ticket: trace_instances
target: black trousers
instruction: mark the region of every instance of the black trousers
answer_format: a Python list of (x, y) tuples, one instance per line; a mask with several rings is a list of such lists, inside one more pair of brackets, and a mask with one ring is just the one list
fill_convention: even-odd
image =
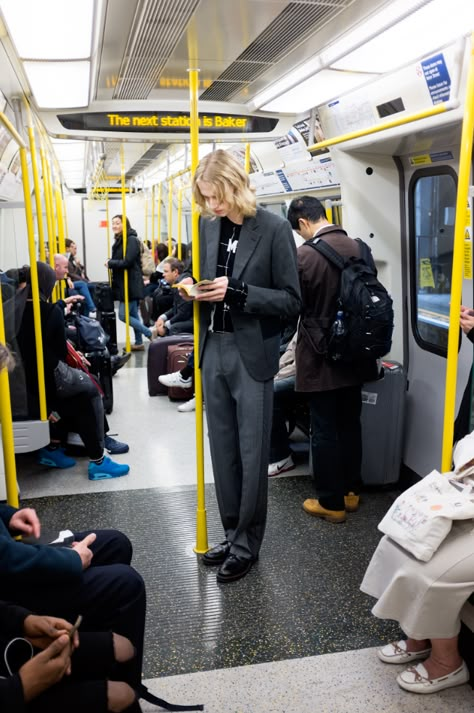
[(312, 454), (314, 479), (318, 500), (323, 507), (333, 510), (344, 510), (344, 495), (350, 492), (358, 493), (361, 486), (361, 472), (362, 444), (360, 416), (361, 412), (361, 387), (359, 385), (328, 391), (309, 393), (312, 433)]
[(97, 421), (97, 414), (90, 396), (86, 394), (78, 394), (76, 395), (56, 402), (56, 408), (61, 418), (54, 426), (51, 431), (53, 437), (57, 437), (60, 440), (66, 441), (68, 432), (71, 431), (78, 433), (83, 441), (87, 454), (90, 459), (96, 460), (102, 457), (103, 451), (103, 445), (101, 444), (100, 433), (102, 429), (102, 424), (99, 425)]
[[(109, 710), (107, 704), (107, 679), (124, 681), (132, 685), (132, 682), (127, 679), (127, 672), (123, 671), (124, 665), (116, 663), (114, 655), (111, 634), (97, 633), (83, 633), (80, 637), (80, 646), (75, 651), (72, 657), (71, 673), (31, 702), (26, 709), (29, 713), (82, 713), (105, 713)], [(142, 710), (137, 702), (126, 710), (130, 713), (138, 713)]]
[[(93, 559), (90, 567), (84, 570), (82, 580), (79, 584), (49, 585), (46, 578), (31, 586), (6, 580), (2, 581), (2, 598), (24, 607), (37, 614), (57, 616), (73, 622), (80, 613), (83, 617), (80, 631), (113, 631), (128, 638), (136, 648), (136, 657), (128, 666), (127, 680), (131, 681), (135, 687), (140, 683), (142, 666), (146, 609), (146, 594), (143, 579), (130, 565), (132, 554), (132, 546), (126, 535), (114, 530), (95, 530), (97, 538), (90, 548), (93, 552)], [(81, 540), (90, 532), (79, 532), (74, 534), (77, 541)]]

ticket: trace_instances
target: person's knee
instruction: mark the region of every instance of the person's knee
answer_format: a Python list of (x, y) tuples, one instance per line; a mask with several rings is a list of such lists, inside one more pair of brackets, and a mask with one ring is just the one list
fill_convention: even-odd
[(136, 695), (135, 692), (127, 683), (119, 681), (107, 681), (107, 699), (108, 711), (115, 713), (119, 713), (133, 704), (136, 699)]
[(135, 655), (135, 649), (132, 643), (125, 637), (117, 633), (113, 633), (113, 642), (114, 656), (115, 660), (119, 663), (123, 663), (132, 659)]

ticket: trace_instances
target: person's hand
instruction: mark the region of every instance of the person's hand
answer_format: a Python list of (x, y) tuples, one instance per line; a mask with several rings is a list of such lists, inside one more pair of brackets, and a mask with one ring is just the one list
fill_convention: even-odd
[(104, 264), (104, 265), (107, 269), (109, 266), (109, 260), (106, 260)]
[(215, 302), (223, 301), (228, 287), (228, 278), (224, 276), (218, 277), (213, 280), (211, 285), (207, 285), (199, 288), (197, 296), (194, 298), (198, 301)]
[(73, 289), (74, 288), (74, 284), (72, 280), (68, 277), (66, 279), (67, 285), (69, 289)]
[(84, 296), (80, 295), (73, 295), (71, 296), (67, 297), (63, 300), (67, 305), (80, 301), (84, 300)]
[(70, 662), (71, 650), (70, 641), (68, 635), (62, 635), (56, 639), (43, 651), (35, 656), (20, 668), (19, 673), (22, 685), (25, 702), (27, 703), (62, 679), (64, 675), (69, 675), (71, 668), (71, 660)]
[[(74, 626), (64, 619), (47, 616), (40, 616), (31, 614), (25, 618), (23, 625), (25, 637), (30, 641), (35, 648), (45, 649), (56, 639), (65, 633), (68, 634)], [(78, 647), (79, 643), (79, 638), (77, 630), (73, 635), (72, 644), (73, 649)]]
[(468, 307), (461, 305), (460, 324), (462, 331), (467, 335), (474, 327), (474, 311)]
[(39, 538), (41, 530), (40, 522), (35, 510), (31, 508), (24, 508), (15, 512), (8, 523), (8, 528), (13, 531), (15, 531), (28, 536), (34, 536), (35, 538)]
[(178, 284), (178, 288), (180, 297), (185, 301), (192, 301), (194, 300), (194, 296), (190, 295), (184, 290), (179, 287), (181, 285), (187, 284), (191, 284), (191, 286), (194, 282), (192, 278), (190, 277), (186, 277), (188, 278), (183, 278)]
[(85, 537), (82, 541), (72, 543), (72, 547), (81, 559), (83, 569), (87, 569), (90, 565), (93, 557), (93, 554), (89, 547), (96, 539), (96, 533), (91, 533)]

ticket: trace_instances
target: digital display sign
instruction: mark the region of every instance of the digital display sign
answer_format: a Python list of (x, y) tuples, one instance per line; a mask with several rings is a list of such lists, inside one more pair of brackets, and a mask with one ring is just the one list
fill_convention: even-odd
[[(78, 130), (108, 132), (166, 133), (189, 133), (191, 121), (189, 112), (147, 112), (125, 112), (61, 114), (58, 119), (64, 128), (71, 130)], [(203, 133), (219, 133), (228, 134), (251, 133), (267, 133), (272, 131), (278, 123), (278, 119), (274, 118), (204, 112), (199, 114), (199, 131)]]

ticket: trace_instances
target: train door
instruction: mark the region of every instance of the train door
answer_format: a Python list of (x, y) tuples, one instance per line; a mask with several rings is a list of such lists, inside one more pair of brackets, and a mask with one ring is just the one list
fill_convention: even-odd
[[(405, 177), (407, 220), (406, 231), (407, 251), (407, 360), (409, 387), (407, 403), (404, 464), (422, 476), (441, 465), (447, 346), (454, 237), (459, 147), (439, 144), (434, 152), (432, 143), (429, 153), (404, 156), (402, 162)], [(472, 359), (472, 345), (460, 335), (457, 388), (457, 405), (464, 388)], [(472, 305), (472, 255), (468, 248), (465, 253), (465, 278), (463, 282), (463, 304)]]

